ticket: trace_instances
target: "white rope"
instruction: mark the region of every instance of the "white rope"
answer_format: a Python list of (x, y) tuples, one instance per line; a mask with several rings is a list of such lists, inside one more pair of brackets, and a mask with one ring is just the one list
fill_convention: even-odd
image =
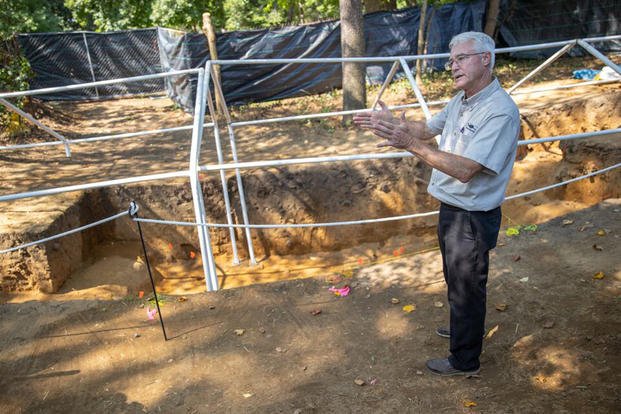
[[(238, 224), (207, 223), (203, 226), (218, 228), (245, 228), (266, 229), (289, 228), (330, 227), (345, 225), (353, 225), (402, 220), (430, 216), (438, 214), (438, 211), (427, 212), (373, 219), (357, 220), (337, 222), (276, 224), (248, 224), (250, 225)], [(157, 224), (164, 224), (184, 226), (200, 226), (198, 223), (140, 218), (134, 216), (138, 206), (133, 203), (129, 211), (125, 211), (104, 219), (52, 236), (27, 243), (4, 250), (0, 250), (0, 254), (7, 253), (50, 241), (88, 229), (117, 219), (128, 214), (135, 221)], [(621, 162), (617, 164), (559, 183), (526, 192), (515, 194), (506, 198), (505, 200), (510, 200), (530, 195), (558, 187), (587, 178), (610, 171), (621, 166)]]
[(50, 241), (91, 228), (104, 223), (115, 220), (125, 215), (128, 215), (128, 211), (124, 211), (115, 215), (74, 229), (45, 238), (35, 241), (27, 243), (4, 250), (0, 250), (0, 254), (8, 253), (14, 251)]
[[(335, 222), (287, 224), (248, 224), (250, 225), (239, 224), (207, 223), (203, 226), (218, 228), (250, 228), (261, 229), (294, 228), (323, 227), (331, 227), (345, 225), (367, 224), (374, 223), (392, 221), (431, 216), (438, 214), (438, 210), (428, 212), (381, 218), (360, 220)], [(620, 163), (559, 183), (506, 197), (505, 200), (510, 200), (530, 195), (565, 185), (577, 181), (610, 171), (621, 166), (621, 162)], [(143, 222), (155, 224), (166, 224), (182, 226), (202, 226), (195, 222), (173, 221), (155, 219), (139, 218), (133, 217), (133, 220)]]
[[(420, 213), (398, 216), (394, 216), (382, 218), (335, 222), (287, 224), (231, 224), (215, 223), (211, 224), (207, 223), (204, 226), (218, 228), (226, 228), (230, 227), (239, 228), (273, 229), (280, 228), (297, 228), (320, 227), (331, 227), (345, 225), (350, 225), (365, 224), (401, 220), (435, 215), (439, 213), (436, 211)], [(139, 221), (157, 224), (171, 224), (185, 226), (199, 226), (199, 224), (194, 222), (189, 222), (169, 221), (153, 219), (134, 218), (135, 221)]]

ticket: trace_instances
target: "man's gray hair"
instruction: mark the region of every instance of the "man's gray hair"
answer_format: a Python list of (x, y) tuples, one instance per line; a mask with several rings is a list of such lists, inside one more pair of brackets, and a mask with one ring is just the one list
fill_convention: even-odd
[(464, 43), (470, 41), (474, 43), (475, 50), (473, 51), (478, 53), (483, 52), (490, 52), (491, 57), (490, 62), (489, 70), (492, 71), (494, 66), (495, 60), (495, 45), (494, 41), (491, 37), (484, 33), (471, 31), (472, 32), (464, 32), (457, 35), (452, 38), (449, 44), (449, 49), (452, 49), (455, 45)]

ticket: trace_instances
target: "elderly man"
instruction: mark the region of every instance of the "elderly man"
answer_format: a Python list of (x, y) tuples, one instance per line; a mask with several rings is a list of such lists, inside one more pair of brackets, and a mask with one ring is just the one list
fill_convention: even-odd
[[(388, 146), (409, 151), (433, 168), (427, 191), (440, 201), (438, 235), (450, 308), (450, 328), (438, 328), (436, 334), (450, 338), (450, 356), (427, 361), (428, 370), (439, 375), (473, 375), (479, 373), (486, 311), (486, 288), (490, 250), (495, 247), (501, 221), (501, 207), (515, 158), (520, 125), (518, 108), (493, 75), (495, 42), (488, 36), (478, 32), (465, 32), (454, 37), (449, 44), (450, 56), (446, 68), (451, 71), (455, 86), (461, 91), (444, 108), (427, 122), (406, 121), (404, 114), (397, 120), (382, 102), (381, 110), (360, 114), (354, 117), (354, 122), (386, 140), (379, 147)], [(432, 145), (432, 138), (441, 132), (439, 146)]]

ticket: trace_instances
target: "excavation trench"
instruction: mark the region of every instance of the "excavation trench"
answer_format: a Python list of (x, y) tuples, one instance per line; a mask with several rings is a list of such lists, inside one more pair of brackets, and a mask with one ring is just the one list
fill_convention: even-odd
[[(323, 223), (395, 216), (436, 210), (438, 203), (425, 192), (431, 170), (415, 157), (398, 159), (317, 164), (247, 170), (241, 172), (250, 224)], [(250, 233), (257, 265), (249, 265), (249, 249), (244, 229), (235, 229), (236, 244), (241, 264), (233, 265), (231, 234), (227, 228), (210, 228), (210, 235), (221, 285), (227, 287), (286, 278), (350, 271), (357, 266), (434, 247), (435, 216), (348, 226), (264, 229), (252, 229)], [(104, 289), (112, 296), (124, 296), (149, 286), (135, 222), (124, 217), (112, 222), (50, 242), (6, 254), (0, 263), (3, 291), (39, 290), (45, 292)], [(4, 212), (0, 248), (5, 248), (90, 223), (128, 209), (131, 200), (138, 204), (140, 217), (179, 221), (195, 222), (191, 188), (187, 181), (111, 187), (17, 202)], [(561, 181), (621, 162), (620, 136), (606, 137), (521, 147), (508, 193), (513, 194)], [(205, 290), (197, 230), (189, 226), (142, 223), (142, 227), (154, 275), (163, 291), (174, 293)], [(617, 170), (563, 187), (505, 203), (503, 225), (539, 223), (612, 197), (621, 197), (621, 170)], [(523, 139), (619, 127), (621, 120), (620, 94), (614, 89), (596, 96), (549, 106), (542, 110), (523, 111)], [(207, 218), (210, 223), (227, 223), (223, 190), (219, 174), (200, 174)], [(235, 174), (227, 173), (227, 185), (232, 207), (232, 220), (237, 224), (244, 223)], [(33, 219), (32, 214), (46, 217), (40, 220)]]

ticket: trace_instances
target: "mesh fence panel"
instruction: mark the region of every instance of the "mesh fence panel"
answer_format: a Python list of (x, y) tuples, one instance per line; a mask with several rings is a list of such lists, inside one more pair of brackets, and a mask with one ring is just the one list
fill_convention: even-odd
[[(156, 29), (139, 30), (102, 33), (83, 32), (28, 34), (17, 35), (20, 46), (35, 73), (30, 85), (31, 89), (61, 86), (97, 81), (159, 73), (161, 69)], [(162, 78), (141, 81), (122, 83), (38, 96), (42, 99), (61, 100), (101, 99), (122, 96), (141, 94), (163, 93), (165, 87)]]

